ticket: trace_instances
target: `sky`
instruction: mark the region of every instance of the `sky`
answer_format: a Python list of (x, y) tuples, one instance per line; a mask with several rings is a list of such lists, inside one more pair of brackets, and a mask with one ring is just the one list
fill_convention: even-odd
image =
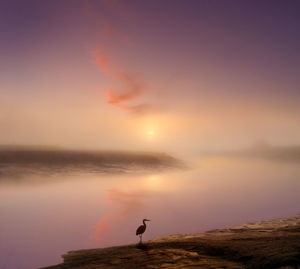
[(72, 148), (142, 150), (177, 152), (198, 152), (211, 149), (236, 149), (250, 146), (260, 141), (274, 145), (292, 145), (300, 143), (300, 75), (300, 1), (271, 1), (163, 0), (122, 0), (26, 0), (5, 0), (0, 2), (0, 144), (19, 145), (51, 145)]

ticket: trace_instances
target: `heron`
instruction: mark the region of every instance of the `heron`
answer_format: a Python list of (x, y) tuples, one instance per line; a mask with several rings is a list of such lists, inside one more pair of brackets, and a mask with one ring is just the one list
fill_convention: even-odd
[(143, 219), (143, 225), (139, 226), (136, 231), (136, 236), (137, 234), (140, 238), (140, 244), (142, 244), (142, 234), (145, 232), (146, 228), (146, 223), (144, 222), (149, 221), (151, 221), (147, 219)]

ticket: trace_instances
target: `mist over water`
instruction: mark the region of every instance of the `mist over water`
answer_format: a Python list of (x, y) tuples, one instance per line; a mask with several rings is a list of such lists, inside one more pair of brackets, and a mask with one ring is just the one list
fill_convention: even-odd
[[(161, 161), (144, 168), (141, 160), (137, 162), (127, 161), (121, 165), (125, 168), (120, 172), (120, 161), (115, 157), (110, 159), (110, 169), (90, 169), (90, 166), (79, 165), (69, 166), (65, 163), (62, 167), (68, 167), (67, 173), (53, 172), (53, 166), (44, 164), (43, 172), (25, 173), (22, 177), (12, 171), (17, 168), (16, 164), (9, 166), (11, 173), (7, 174), (2, 162), (0, 181), (0, 267), (7, 269), (20, 268), (29, 269), (59, 263), (61, 260), (60, 256), (70, 250), (103, 247), (137, 242), (135, 231), (143, 218), (152, 219), (143, 239), (149, 240), (159, 236), (182, 233), (196, 233), (225, 226), (279, 217), (291, 216), (300, 212), (299, 182), (300, 166), (294, 162), (278, 162), (254, 158), (223, 156), (209, 156), (187, 160), (189, 169), (171, 168), (170, 163), (164, 169)], [(167, 159), (172, 158), (164, 155), (163, 160)], [(138, 159), (149, 158), (139, 156)], [(114, 165), (118, 168), (114, 172)]]

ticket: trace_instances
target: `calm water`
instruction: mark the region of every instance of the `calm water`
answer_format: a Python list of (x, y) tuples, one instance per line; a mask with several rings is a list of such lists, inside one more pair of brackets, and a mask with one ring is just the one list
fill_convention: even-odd
[(182, 233), (196, 233), (220, 227), (271, 218), (291, 216), (300, 212), (300, 166), (296, 164), (251, 160), (213, 158), (194, 161), (190, 170), (154, 173), (100, 174), (83, 173), (60, 175), (29, 175), (22, 178), (6, 178), (2, 175), (0, 186), (0, 269), (27, 269), (56, 264), (62, 261), (60, 256), (70, 250), (101, 247), (138, 242), (134, 232), (144, 217), (151, 220), (144, 236), (145, 241), (163, 235)]

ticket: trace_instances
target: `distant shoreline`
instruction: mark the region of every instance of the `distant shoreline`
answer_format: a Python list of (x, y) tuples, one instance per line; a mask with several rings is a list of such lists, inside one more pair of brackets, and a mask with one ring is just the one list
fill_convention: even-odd
[(0, 167), (1, 175), (14, 175), (14, 173), (25, 174), (38, 172), (49, 173), (68, 173), (68, 171), (84, 171), (96, 173), (117, 173), (147, 170), (161, 170), (179, 168), (184, 168), (184, 163), (180, 160), (175, 158), (168, 154), (159, 152), (118, 151), (75, 150), (51, 149), (10, 147), (2, 148), (0, 151)]

